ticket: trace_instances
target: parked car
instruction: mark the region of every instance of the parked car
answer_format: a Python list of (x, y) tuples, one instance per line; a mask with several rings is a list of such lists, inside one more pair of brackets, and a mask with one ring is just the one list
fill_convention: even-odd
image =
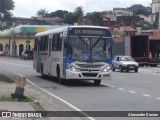
[(0, 51), (0, 56), (5, 56), (6, 55), (4, 51)]
[(21, 54), (21, 59), (33, 59), (33, 51), (24, 50)]
[(128, 70), (135, 70), (133, 71), (138, 72), (139, 64), (130, 56), (115, 56), (113, 59), (112, 63), (113, 71), (115, 71), (115, 69), (119, 69), (122, 73), (124, 69), (125, 70), (128, 72), (130, 71)]

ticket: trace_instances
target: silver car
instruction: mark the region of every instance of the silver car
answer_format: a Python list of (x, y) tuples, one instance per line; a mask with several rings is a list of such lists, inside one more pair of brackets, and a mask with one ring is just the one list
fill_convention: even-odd
[(112, 61), (113, 72), (114, 71), (116, 70), (114, 69), (119, 69), (122, 73), (124, 69), (125, 70), (128, 72), (130, 71), (128, 70), (135, 70), (133, 71), (138, 72), (139, 64), (130, 56), (115, 56)]

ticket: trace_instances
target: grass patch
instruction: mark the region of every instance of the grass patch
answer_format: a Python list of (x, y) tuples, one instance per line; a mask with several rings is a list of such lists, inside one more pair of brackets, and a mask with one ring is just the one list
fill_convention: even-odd
[(14, 81), (6, 76), (1, 74), (0, 75), (0, 82), (13, 83), (14, 83)]
[(10, 102), (15, 100), (10, 97), (3, 96), (1, 97), (0, 98), (0, 102)]
[(26, 100), (25, 98), (24, 102), (34, 102), (34, 101), (30, 96), (26, 96)]
[(25, 99), (21, 100), (13, 99), (12, 97), (2, 96), (0, 98), (0, 102), (30, 102), (30, 103), (35, 101), (30, 97), (28, 96), (25, 96)]

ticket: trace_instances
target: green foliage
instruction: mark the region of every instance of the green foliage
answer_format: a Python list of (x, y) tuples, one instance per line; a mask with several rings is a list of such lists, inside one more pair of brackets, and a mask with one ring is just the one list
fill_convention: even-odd
[(64, 18), (64, 23), (73, 24), (76, 22), (76, 17), (73, 13), (69, 12), (71, 13), (67, 13)]
[(57, 17), (64, 18), (67, 13), (70, 13), (68, 11), (62, 10), (58, 10), (54, 12), (51, 12), (49, 15), (49, 17)]
[(91, 13), (87, 13), (86, 17), (87, 17), (92, 21), (93, 21), (99, 25), (103, 25), (103, 12), (93, 12)]
[(10, 102), (15, 100), (10, 97), (3, 96), (1, 97), (0, 98), (0, 102)]
[(0, 75), (0, 82), (1, 82), (14, 83), (14, 81), (6, 76), (1, 74)]
[(45, 17), (48, 13), (49, 12), (44, 9), (39, 9), (41, 10), (37, 11), (37, 15), (40, 16)]
[(140, 21), (136, 24), (142, 27), (142, 30), (145, 30), (154, 29), (154, 25), (150, 23), (143, 20)]
[(0, 0), (0, 14), (9, 13), (11, 9), (12, 11), (14, 8), (14, 4), (13, 0)]
[[(9, 24), (11, 19), (11, 15), (12, 15), (10, 11), (14, 9), (15, 5), (14, 7), (14, 3), (13, 0), (0, 0), (0, 21), (3, 21), (1, 22), (5, 21), (7, 24), (8, 26)], [(0, 28), (1, 29), (6, 29), (4, 28)]]
[(84, 16), (84, 12), (82, 7), (77, 7), (74, 12), (74, 13), (76, 20), (76, 21), (81, 20), (82, 20)]
[[(0, 97), (0, 102), (14, 102), (18, 100), (11, 98), (13, 97), (4, 96), (4, 95)], [(21, 100), (21, 102), (31, 102), (29, 103), (34, 102), (33, 98), (29, 96), (25, 96), (25, 99)]]
[(132, 10), (133, 10), (134, 15), (137, 15), (142, 14), (147, 16), (151, 14), (152, 12), (152, 8), (150, 6), (146, 7), (140, 4), (134, 4), (136, 5), (132, 5), (132, 6), (128, 8)]

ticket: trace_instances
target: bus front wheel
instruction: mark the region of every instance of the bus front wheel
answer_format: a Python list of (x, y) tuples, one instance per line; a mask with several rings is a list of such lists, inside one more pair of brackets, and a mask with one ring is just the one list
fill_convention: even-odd
[(102, 80), (94, 80), (94, 84), (96, 85), (100, 85), (101, 81)]

